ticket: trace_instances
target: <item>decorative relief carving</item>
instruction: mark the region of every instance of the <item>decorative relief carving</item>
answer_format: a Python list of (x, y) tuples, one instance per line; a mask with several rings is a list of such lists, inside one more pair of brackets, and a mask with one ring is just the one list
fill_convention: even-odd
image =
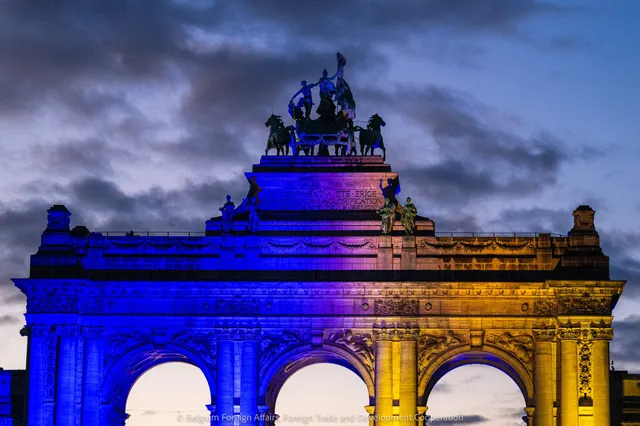
[(614, 336), (614, 332), (613, 329), (609, 328), (600, 328), (596, 329), (591, 329), (590, 332), (590, 337), (595, 340), (612, 340)]
[(260, 301), (256, 299), (248, 299), (241, 298), (237, 299), (220, 299), (213, 301), (204, 301), (201, 306), (204, 311), (227, 315), (241, 315), (260, 314)]
[(398, 298), (396, 299), (381, 299), (375, 300), (374, 307), (374, 313), (377, 315), (418, 315), (420, 308), (419, 300), (413, 299), (410, 300)]
[(582, 330), (578, 328), (562, 328), (558, 330), (558, 337), (561, 339), (573, 340), (578, 339), (583, 335)]
[(261, 354), (260, 367), (263, 374), (264, 372), (264, 368), (273, 360), (285, 351), (309, 341), (310, 337), (306, 331), (297, 331), (285, 330), (281, 332), (273, 332), (263, 333), (261, 340)]
[(601, 298), (595, 298), (586, 294), (578, 297), (564, 296), (557, 299), (559, 300), (539, 300), (534, 303), (534, 314), (545, 316), (553, 316), (570, 314), (579, 315), (609, 315), (611, 312), (611, 299), (607, 297)]
[(149, 333), (145, 333), (136, 330), (134, 331), (119, 331), (108, 336), (104, 359), (104, 365), (106, 372), (118, 358), (130, 350), (136, 347), (153, 341), (152, 337)]
[(216, 364), (217, 345), (216, 332), (200, 333), (185, 331), (173, 335), (172, 342), (189, 348), (195, 352), (208, 364), (214, 369)]
[(611, 313), (611, 298), (597, 298), (591, 297), (587, 294), (585, 294), (580, 297), (560, 297), (558, 303), (559, 314), (584, 314), (607, 315)]
[(262, 244), (262, 248), (264, 251), (287, 252), (308, 252), (308, 249), (343, 249), (349, 251), (359, 250), (361, 249), (374, 250), (378, 247), (370, 240), (366, 240), (360, 243), (349, 243), (337, 240), (333, 240), (326, 242), (314, 242), (304, 241), (284, 242), (266, 241)]
[(533, 347), (534, 341), (531, 335), (522, 333), (518, 334), (514, 334), (510, 332), (505, 332), (503, 333), (490, 333), (486, 338), (487, 343), (492, 344), (501, 348), (512, 354), (521, 361), (522, 361), (526, 368), (532, 371), (533, 369)]
[(448, 349), (465, 343), (466, 339), (463, 335), (454, 333), (454, 331), (450, 330), (440, 334), (427, 334), (421, 335), (418, 341), (419, 361), (418, 369), (421, 372), (427, 367), (428, 363), (438, 355)]
[(447, 249), (447, 251), (457, 249), (468, 251), (483, 251), (487, 249), (506, 251), (515, 251), (536, 249), (533, 239), (511, 241), (497, 238), (492, 239), (463, 239), (433, 240), (423, 239), (421, 245), (425, 248)]
[(533, 330), (533, 333), (534, 341), (541, 342), (555, 342), (556, 340), (556, 330), (554, 329), (536, 329), (538, 330)]
[(578, 345), (579, 357), (579, 379), (580, 397), (592, 398), (592, 371), (591, 364), (592, 342), (588, 340), (581, 340)]
[(373, 341), (372, 335), (368, 333), (354, 333), (350, 330), (347, 330), (330, 333), (325, 341), (348, 348), (350, 351), (360, 359), (369, 371), (373, 371), (374, 366)]
[(38, 297), (29, 297), (27, 300), (27, 311), (30, 313), (52, 313), (56, 312), (61, 313), (68, 313), (77, 312), (77, 298), (71, 296), (47, 294), (46, 296)]
[(546, 316), (558, 316), (558, 304), (557, 300), (553, 299), (551, 300), (538, 300), (534, 302), (534, 307), (533, 312), (535, 315)]

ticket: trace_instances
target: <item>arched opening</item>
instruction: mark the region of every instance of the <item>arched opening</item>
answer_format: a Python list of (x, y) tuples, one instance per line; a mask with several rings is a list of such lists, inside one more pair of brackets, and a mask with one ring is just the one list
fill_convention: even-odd
[(281, 424), (296, 424), (300, 425), (319, 424), (343, 424), (368, 425), (368, 415), (364, 407), (369, 404), (369, 394), (367, 386), (357, 374), (343, 366), (334, 364), (322, 363), (303, 367), (288, 377), (281, 388), (275, 403), (275, 413), (279, 415)]
[[(191, 422), (198, 423), (198, 419), (208, 419), (210, 415), (206, 405), (210, 404), (211, 398), (208, 384), (204, 375), (200, 369), (192, 365), (182, 362), (170, 362), (153, 367), (142, 374), (134, 384), (129, 393), (126, 403), (126, 413), (131, 415), (126, 422), (126, 426), (146, 426), (152, 424), (156, 426), (174, 426), (180, 422)], [(210, 424), (204, 422), (198, 424)]]
[[(156, 345), (146, 344), (126, 352), (107, 369), (101, 392), (101, 400), (99, 417), (105, 424), (122, 425), (126, 419), (126, 424), (174, 424), (189, 421), (208, 425), (209, 413), (207, 407), (211, 402), (215, 389), (212, 371), (213, 363), (211, 359), (203, 358), (199, 353), (185, 347), (173, 345)], [(183, 394), (196, 395), (187, 405), (183, 404)], [(132, 413), (126, 412), (127, 408), (133, 408)], [(148, 391), (151, 395), (141, 395)], [(139, 382), (141, 390), (133, 391), (138, 388)]]
[(489, 424), (495, 426), (503, 426), (524, 425), (522, 418), (525, 414), (524, 408), (526, 403), (520, 388), (510, 376), (494, 366), (473, 364), (460, 366), (449, 371), (440, 377), (432, 388), (427, 398), (428, 413), (434, 422), (440, 420), (445, 424)]

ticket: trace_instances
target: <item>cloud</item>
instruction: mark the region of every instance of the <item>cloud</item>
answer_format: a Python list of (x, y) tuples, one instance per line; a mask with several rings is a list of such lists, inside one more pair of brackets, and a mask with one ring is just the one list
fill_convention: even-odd
[(613, 324), (614, 332), (614, 338), (611, 344), (611, 357), (617, 370), (627, 369), (632, 371), (640, 369), (640, 347), (637, 342), (640, 341), (640, 316), (635, 315), (621, 320), (614, 320)]
[[(577, 154), (569, 155), (566, 143), (548, 132), (542, 130), (528, 137), (509, 131), (494, 123), (496, 111), (467, 94), (443, 87), (428, 85), (422, 88), (413, 88), (401, 86), (385, 90), (375, 87), (359, 88), (365, 104), (386, 105), (387, 110), (392, 111), (406, 123), (420, 129), (421, 133), (428, 136), (429, 149), (423, 141), (406, 143), (404, 151), (392, 146), (396, 156), (401, 156), (405, 165), (397, 169), (403, 178), (403, 183), (410, 182), (411, 193), (452, 206), (464, 206), (472, 200), (494, 198), (525, 198), (555, 186), (563, 166), (572, 161), (588, 160), (593, 157), (589, 148), (577, 148)], [(407, 153), (423, 152), (432, 149), (428, 156), (407, 155)], [(418, 161), (426, 156), (429, 160)]]
[(0, 326), (3, 325), (12, 325), (16, 324), (21, 323), (21, 320), (19, 319), (19, 315), (15, 314), (3, 314), (5, 315), (0, 315)]

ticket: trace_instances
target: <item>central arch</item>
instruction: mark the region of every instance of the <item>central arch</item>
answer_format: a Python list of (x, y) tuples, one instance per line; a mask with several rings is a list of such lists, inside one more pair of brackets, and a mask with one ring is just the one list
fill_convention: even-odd
[(493, 367), (508, 375), (516, 384), (521, 391), (527, 405), (532, 405), (534, 398), (534, 387), (532, 374), (519, 359), (507, 352), (497, 348), (484, 345), (481, 350), (473, 350), (466, 346), (455, 348), (442, 353), (433, 360), (425, 370), (419, 379), (418, 393), (421, 403), (425, 406), (432, 389), (440, 379), (449, 372), (459, 367), (467, 365), (485, 365)]
[(375, 394), (373, 376), (371, 372), (362, 360), (349, 351), (337, 346), (325, 343), (321, 348), (307, 345), (297, 347), (280, 355), (270, 362), (263, 375), (260, 383), (259, 392), (265, 405), (274, 408), (279, 393), (286, 380), (302, 368), (319, 363), (328, 363), (343, 366), (356, 374), (364, 381), (368, 392), (370, 403), (372, 403)]

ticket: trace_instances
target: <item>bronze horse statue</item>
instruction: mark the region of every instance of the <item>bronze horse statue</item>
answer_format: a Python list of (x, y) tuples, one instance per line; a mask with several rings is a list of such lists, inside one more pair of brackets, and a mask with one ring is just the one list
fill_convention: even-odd
[(267, 146), (265, 150), (265, 155), (268, 155), (268, 151), (271, 149), (276, 149), (278, 155), (289, 155), (290, 146), (294, 146), (295, 138), (293, 131), (293, 126), (285, 127), (280, 117), (273, 114), (269, 118), (265, 123), (265, 127), (270, 127), (270, 132), (267, 143)]
[(384, 147), (383, 138), (381, 134), (381, 127), (386, 126), (386, 122), (377, 114), (374, 114), (370, 119), (367, 125), (367, 129), (363, 129), (356, 125), (355, 130), (359, 131), (359, 139), (361, 155), (366, 155), (371, 149), (370, 155), (374, 155), (374, 148), (380, 148), (383, 152), (383, 161), (386, 161), (386, 148)]

